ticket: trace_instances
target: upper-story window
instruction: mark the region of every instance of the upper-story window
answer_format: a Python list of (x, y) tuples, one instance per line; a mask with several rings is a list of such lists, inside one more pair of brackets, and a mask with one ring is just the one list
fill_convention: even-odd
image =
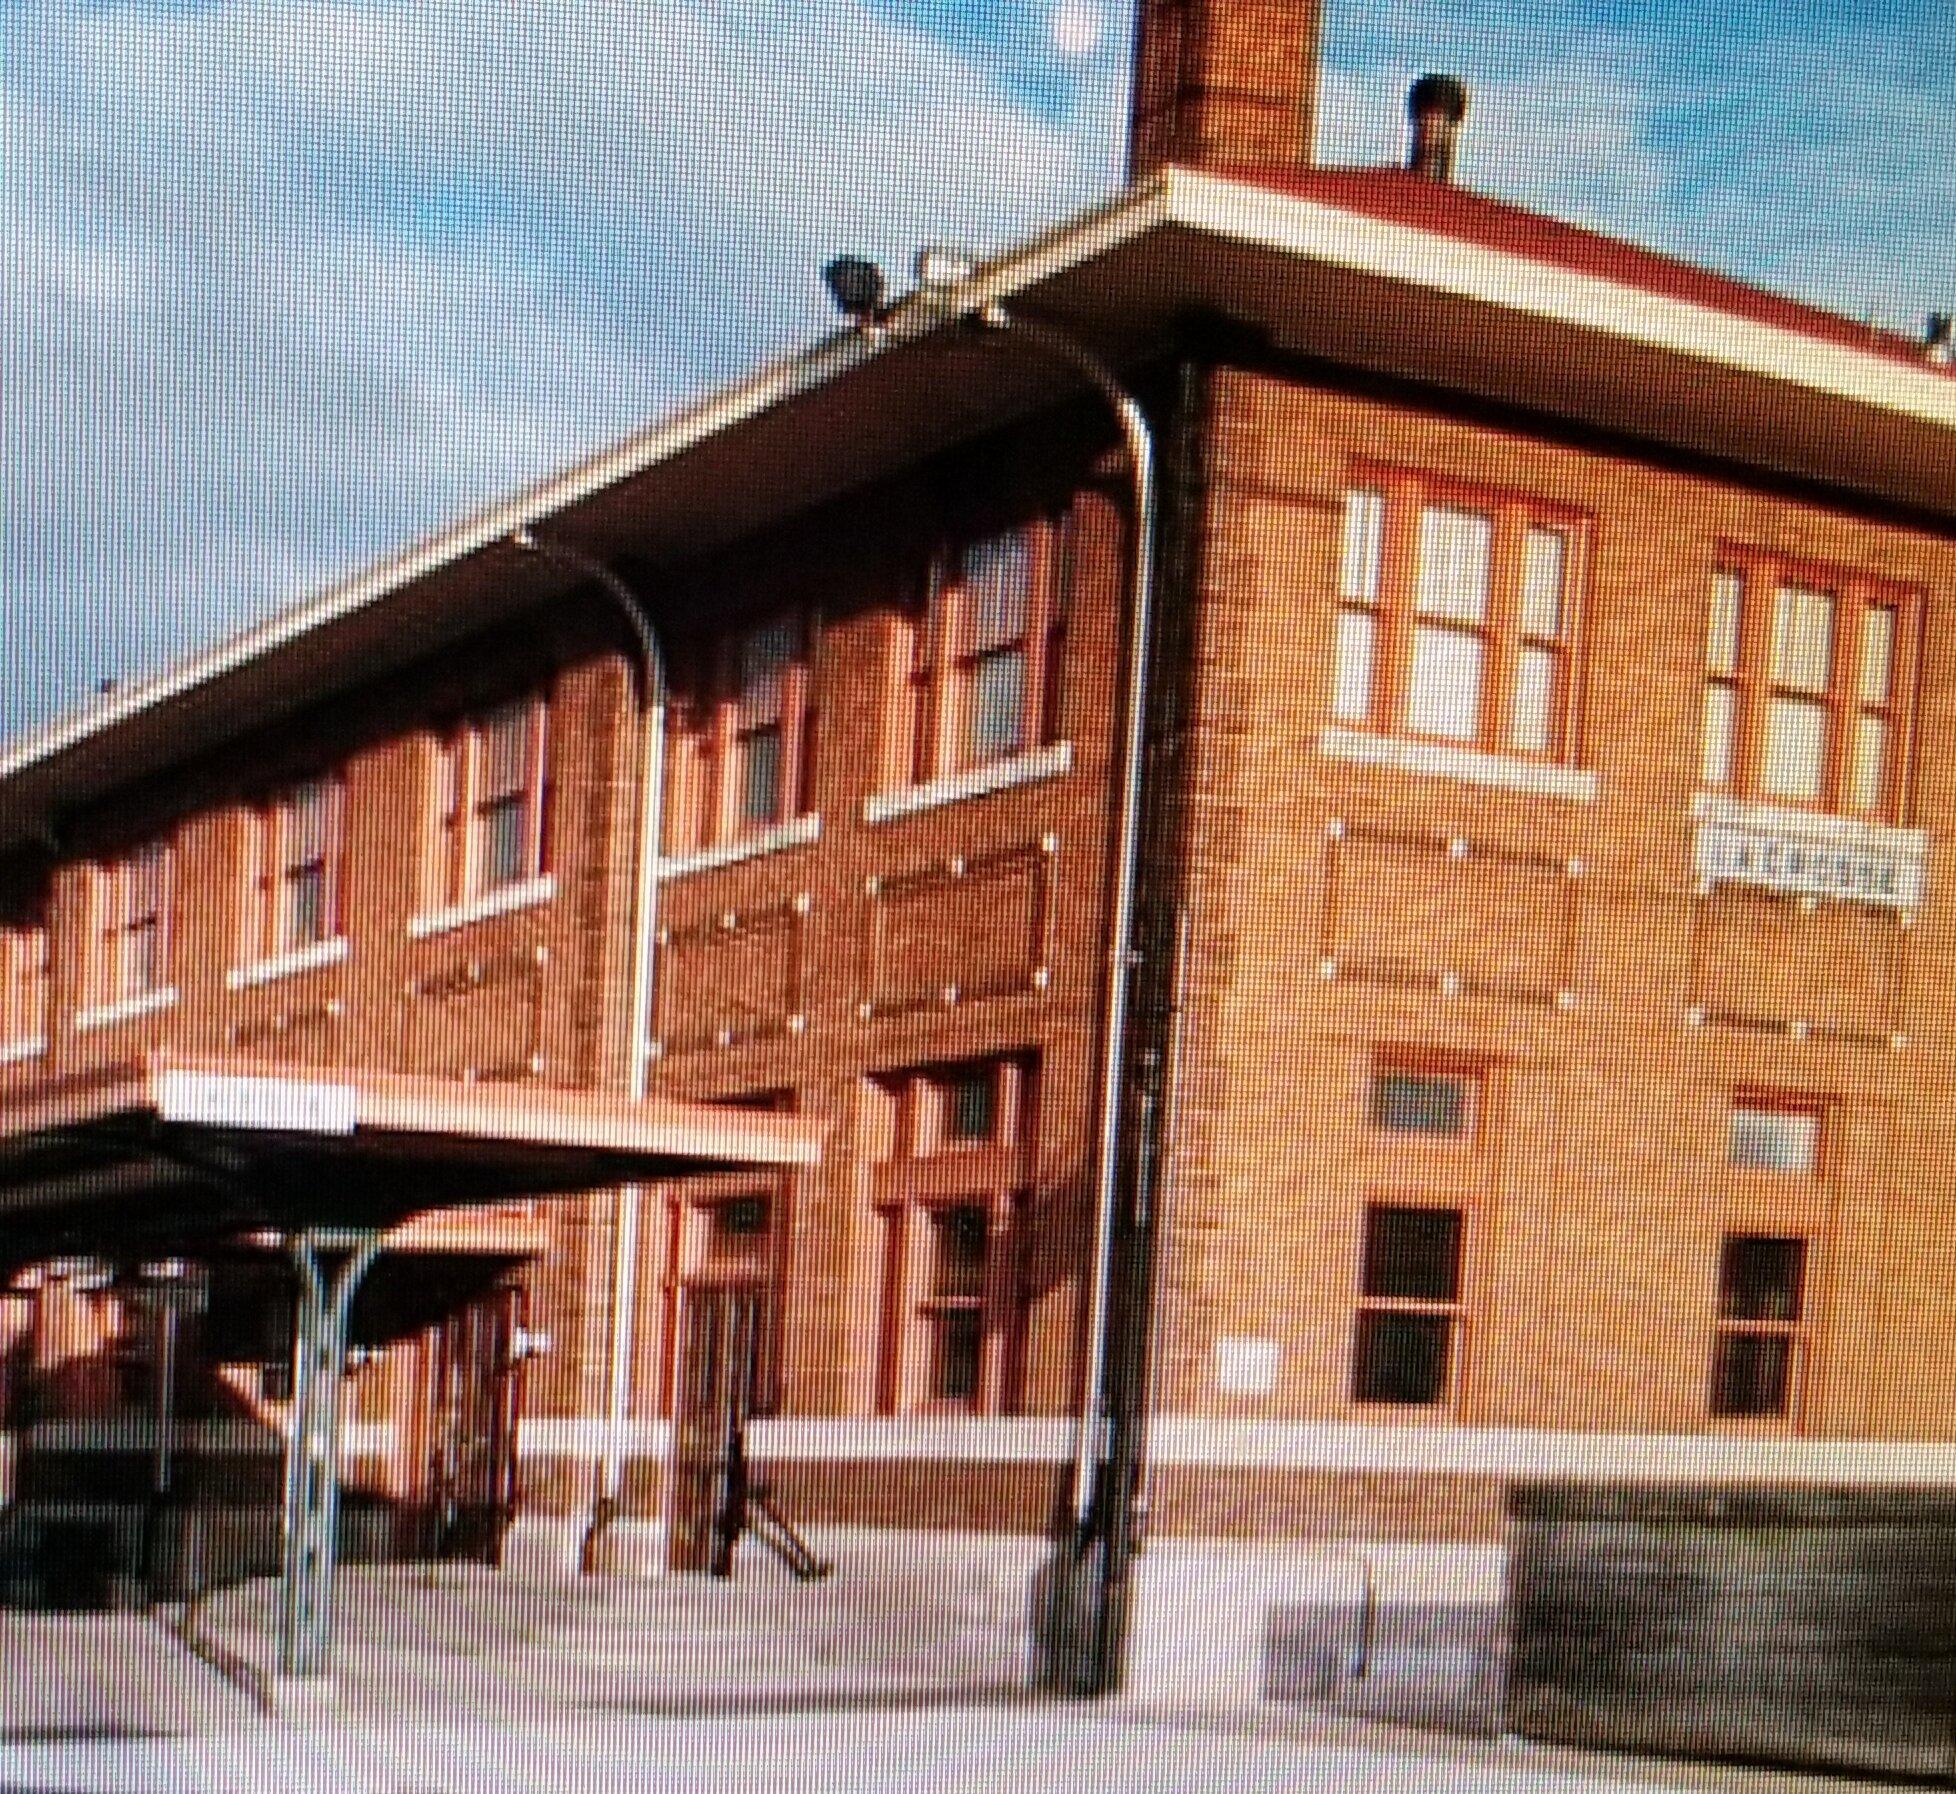
[(1063, 632), (1065, 527), (1059, 522), (1040, 521), (970, 538), (940, 552), (933, 565), (926, 604), (911, 624), (908, 736), (910, 776), (919, 783), (1004, 760), (1056, 738)]
[(159, 993), (169, 988), (174, 928), (174, 856), (169, 842), (151, 842), (96, 869), (95, 926), (89, 982), (92, 1005), (109, 1005)]
[(701, 668), (694, 727), (676, 741), (670, 847), (681, 852), (739, 840), (804, 815), (808, 805), (814, 720), (809, 673), (812, 626), (807, 614), (791, 611), (735, 633), (712, 645)]
[(248, 949), (258, 959), (305, 950), (336, 938), (340, 930), (340, 886), (344, 841), (344, 788), (338, 777), (324, 776), (295, 784), (263, 805), (257, 812)]
[(430, 897), (437, 905), (464, 903), (527, 884), (547, 871), (547, 708), (540, 696), (501, 704), (455, 726), (441, 740), (436, 768), (435, 831)]
[(1706, 786), (1738, 795), (1879, 820), (1893, 820), (1900, 808), (1900, 778), (1908, 731), (1906, 668), (1912, 664), (1916, 608), (1901, 591), (1868, 579), (1800, 571), (1766, 557), (1733, 553), (1713, 574), (1707, 635), (1702, 774)]
[(1460, 493), (1416, 476), (1391, 473), (1346, 493), (1331, 708), (1336, 721), (1368, 729), (1503, 753), (1559, 759), (1569, 750), (1573, 702), (1573, 644), (1583, 532), (1578, 519), (1522, 497)]
[(0, 1054), (45, 1044), (48, 1017), (50, 977), (49, 935), (45, 922), (37, 916), (25, 916), (0, 926)]

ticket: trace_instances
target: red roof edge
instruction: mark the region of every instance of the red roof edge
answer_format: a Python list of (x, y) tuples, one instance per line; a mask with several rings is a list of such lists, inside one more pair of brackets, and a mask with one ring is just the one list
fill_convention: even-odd
[(1226, 179), (1520, 256), (1550, 266), (1607, 279), (1619, 284), (1936, 372), (1921, 342), (1895, 330), (1874, 326), (1758, 287), (1722, 273), (1401, 168), (1317, 168), (1223, 167), (1201, 171)]

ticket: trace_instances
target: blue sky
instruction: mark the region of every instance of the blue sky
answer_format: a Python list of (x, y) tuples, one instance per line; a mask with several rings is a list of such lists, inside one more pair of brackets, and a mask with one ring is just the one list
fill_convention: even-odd
[[(996, 246), (1107, 191), (1118, 179), (1129, 26), (1123, 0), (446, 0), (0, 0), (0, 735), (241, 625), (828, 326), (816, 269), (837, 248), (865, 249), (901, 267), (926, 239)], [(1461, 73), (1476, 94), (1461, 173), (1470, 184), (1907, 329), (1956, 301), (1956, 83), (1932, 0), (1725, 0), (1328, 0), (1319, 156), (1341, 162), (1399, 158), (1404, 85), (1423, 68)]]

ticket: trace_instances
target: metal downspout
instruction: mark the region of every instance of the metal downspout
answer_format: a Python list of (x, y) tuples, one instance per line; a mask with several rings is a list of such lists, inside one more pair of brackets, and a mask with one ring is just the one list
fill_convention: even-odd
[(1126, 1074), (1126, 1029), (1135, 959), (1132, 936), (1140, 840), (1139, 817), (1143, 775), (1145, 703), (1151, 657), (1157, 498), (1153, 435), (1141, 406), (1098, 355), (1060, 330), (1014, 315), (994, 301), (980, 309), (977, 320), (987, 329), (1015, 332), (1084, 375), (1112, 410), (1125, 441), (1132, 487), (1133, 554), (1129, 590), (1127, 670), (1114, 859), (1115, 880), (1107, 926), (1107, 958), (1095, 1178), (1093, 1256), (1087, 1320), (1088, 1372), (1081, 1403), (1072, 1477), (1073, 1516), (1079, 1541), (1085, 1541), (1101, 1483), (1109, 1357), (1108, 1327), (1123, 1092)]
[[(631, 627), (640, 652), (640, 694), (644, 709), (634, 901), (634, 928), (628, 1032), (628, 1086), (633, 1101), (643, 1101), (648, 1093), (658, 919), (659, 873), (663, 834), (665, 727), (669, 695), (666, 658), (660, 638), (636, 593), (605, 563), (569, 545), (539, 537), (527, 526), (509, 538), (517, 548), (543, 556), (586, 577), (612, 599)], [(579, 1548), (580, 1570), (594, 1572), (598, 1542), (619, 1513), (623, 1463), (623, 1435), (632, 1397), (632, 1362), (636, 1347), (637, 1277), (643, 1189), (636, 1184), (621, 1187), (615, 1195), (604, 1426), (591, 1515)]]

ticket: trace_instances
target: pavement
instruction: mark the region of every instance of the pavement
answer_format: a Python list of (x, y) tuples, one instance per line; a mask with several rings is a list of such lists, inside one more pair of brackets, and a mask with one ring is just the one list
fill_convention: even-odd
[(1869, 1784), (1570, 1755), (1507, 1744), (1452, 1746), (1383, 1736), (1299, 1735), (1281, 1727), (1238, 1729), (1168, 1723), (1101, 1707), (1029, 1703), (919, 1708), (892, 1712), (778, 1712), (677, 1717), (605, 1714), (541, 1723), (486, 1715), (473, 1723), (297, 1726), (280, 1722), (170, 1738), (66, 1739), (0, 1744), (0, 1794), (440, 1794), (628, 1794), (739, 1794), (745, 1790), (821, 1789), (840, 1794), (993, 1794), (1000, 1789), (1065, 1789), (1070, 1794), (1349, 1794), (1604, 1794), (1671, 1789), (1719, 1790), (1724, 1794), (1840, 1794)]
[(683, 1578), (570, 1584), (453, 1567), (348, 1570), (341, 1585), (336, 1673), (321, 1683), (283, 1683), (271, 1672), (276, 1585), (246, 1582), (190, 1608), (82, 1615), (0, 1612), (0, 1794), (314, 1794), (503, 1794), (818, 1788), (838, 1794), (1061, 1787), (1073, 1794), (1165, 1794), (1179, 1790), (1381, 1790), (1383, 1794), (1597, 1794), (1611, 1789), (1718, 1788), (1728, 1794), (1798, 1794), (1873, 1786), (1855, 1781), (1651, 1761), (1404, 1731), (1272, 1704), (1233, 1719), (1148, 1712), (1131, 1702), (1067, 1703), (1032, 1696), (1002, 1639), (1011, 1633), (981, 1602), (944, 1602), (948, 1620), (933, 1630), (889, 1621), (888, 1590), (852, 1577), (815, 1585)]

